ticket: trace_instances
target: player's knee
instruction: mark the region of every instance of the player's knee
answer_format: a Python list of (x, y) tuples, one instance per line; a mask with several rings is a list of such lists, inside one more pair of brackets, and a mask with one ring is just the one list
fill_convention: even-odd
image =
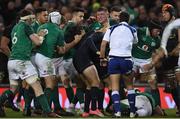
[(31, 76), (25, 79), (28, 84), (31, 85), (33, 84), (39, 79), (37, 75), (32, 75), (34, 76)]
[(155, 74), (151, 74), (150, 76), (149, 74), (148, 83), (151, 85), (156, 85), (156, 75)]
[(70, 85), (70, 81), (68, 77), (68, 75), (64, 75), (63, 78), (61, 76), (62, 82), (65, 88), (69, 86)]

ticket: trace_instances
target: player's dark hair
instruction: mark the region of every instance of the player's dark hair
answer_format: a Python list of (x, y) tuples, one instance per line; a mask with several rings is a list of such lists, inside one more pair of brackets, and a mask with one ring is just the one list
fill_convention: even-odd
[(42, 13), (40, 12), (47, 11), (46, 8), (40, 7), (35, 9), (35, 14)]
[(24, 10), (20, 11), (20, 15), (19, 13), (20, 17), (22, 17), (33, 14), (33, 12), (32, 11), (23, 9)]
[(96, 11), (99, 12), (101, 11), (108, 12), (108, 9), (105, 7), (101, 7)]
[(79, 7), (75, 7), (73, 10), (73, 13), (80, 12), (85, 12), (85, 10), (84, 9)]
[(120, 12), (121, 10), (122, 9), (118, 6), (114, 6), (110, 9), (110, 12), (116, 11), (114, 12)]

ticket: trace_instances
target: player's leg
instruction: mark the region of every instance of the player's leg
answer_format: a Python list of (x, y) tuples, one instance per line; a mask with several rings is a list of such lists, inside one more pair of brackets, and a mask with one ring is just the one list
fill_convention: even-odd
[(134, 77), (132, 69), (133, 68), (133, 64), (131, 60), (132, 59), (124, 59), (124, 63), (123, 61), (120, 63), (121, 67), (121, 73), (124, 74), (123, 77), (124, 81), (126, 85), (127, 91), (128, 89), (127, 94), (130, 107), (130, 117), (135, 117), (136, 115), (135, 111), (136, 113), (135, 102), (136, 96), (133, 83), (133, 79)]
[(83, 70), (83, 74), (88, 81), (90, 81), (91, 87), (91, 92), (90, 90), (92, 100), (91, 105), (91, 111), (90, 113), (101, 117), (105, 117), (104, 116), (97, 108), (98, 95), (99, 91), (100, 80), (95, 66), (93, 65), (88, 66), (86, 69)]
[(21, 77), (23, 79), (27, 81), (25, 82), (29, 83), (27, 84), (31, 86), (34, 91), (35, 95), (41, 106), (43, 110), (44, 114), (44, 116), (51, 117), (58, 117), (60, 116), (56, 114), (51, 112), (51, 109), (48, 103), (46, 96), (45, 96), (40, 83), (38, 80), (39, 79), (37, 75), (37, 73), (35, 69), (31, 63), (30, 61), (26, 61), (25, 63), (25, 67), (23, 71), (22, 69), (22, 72), (26, 72), (27, 73), (23, 75), (23, 73), (20, 74), (22, 74)]
[(9, 61), (8, 62), (8, 67), (9, 75), (10, 89), (7, 90), (3, 92), (0, 98), (0, 106), (1, 116), (5, 116), (5, 113), (2, 112), (4, 112), (2, 108), (4, 103), (6, 102), (4, 101), (7, 101), (11, 104), (9, 105), (14, 105), (13, 102), (14, 97), (18, 90), (19, 82), (18, 84), (19, 74), (19, 68), (20, 70), (19, 66), (19, 62), (15, 60), (11, 60)]
[(177, 111), (177, 116), (180, 116), (180, 66), (178, 66), (177, 68), (176, 66), (175, 73), (175, 74), (177, 82), (177, 86), (175, 90), (176, 90), (177, 94), (176, 97), (177, 95), (177, 101), (178, 99), (177, 103), (178, 113)]
[(52, 93), (51, 93), (54, 88), (55, 84), (55, 76), (54, 78), (55, 72), (55, 67), (52, 61), (53, 60), (49, 58), (42, 55), (38, 53), (37, 53), (35, 57), (35, 61), (38, 68), (39, 73), (40, 77), (44, 78), (45, 86), (44, 92), (46, 97), (47, 97), (49, 104), (50, 106), (50, 97)]
[(79, 101), (81, 108), (84, 108), (84, 89), (83, 89), (85, 85), (80, 77), (80, 76), (76, 70), (73, 64), (72, 59), (72, 58), (68, 59), (67, 59), (63, 61), (64, 65), (63, 63), (64, 68), (67, 73), (69, 77), (69, 79), (74, 81), (76, 85), (76, 92), (74, 96), (71, 105), (70, 103), (70, 108), (74, 108), (78, 101)]
[(85, 84), (86, 86), (85, 92), (85, 96), (84, 99), (85, 97), (84, 111), (84, 113), (80, 116), (84, 117), (88, 117), (89, 115), (89, 110), (90, 112), (89, 108), (91, 100), (91, 95), (90, 91), (91, 89), (91, 85), (89, 81), (82, 75), (80, 75), (80, 76), (82, 80)]

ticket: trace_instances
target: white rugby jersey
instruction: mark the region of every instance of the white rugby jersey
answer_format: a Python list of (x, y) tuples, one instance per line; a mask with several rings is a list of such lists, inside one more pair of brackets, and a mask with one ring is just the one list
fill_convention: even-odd
[(113, 26), (107, 30), (103, 38), (103, 40), (104, 40), (110, 43), (110, 50), (109, 55), (112, 56), (127, 57), (131, 56), (132, 45), (133, 43), (137, 43), (138, 42), (137, 33), (136, 29), (130, 26), (125, 22), (122, 22), (118, 24)]

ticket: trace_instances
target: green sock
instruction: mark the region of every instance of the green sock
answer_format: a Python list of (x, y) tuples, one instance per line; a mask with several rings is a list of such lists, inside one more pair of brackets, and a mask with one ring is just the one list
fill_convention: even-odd
[(68, 98), (70, 103), (72, 103), (72, 101), (74, 97), (74, 92), (72, 87), (67, 87), (69, 88), (65, 88), (66, 92)]
[(57, 110), (62, 109), (59, 102), (59, 97), (58, 86), (55, 86), (52, 92), (51, 96), (51, 100), (54, 104), (54, 110)]
[[(72, 101), (72, 102), (75, 106), (78, 102), (78, 98), (77, 95), (75, 95)], [(81, 104), (81, 103), (80, 102), (80, 104)]]
[(34, 105), (35, 109), (41, 109), (41, 107), (36, 97), (34, 97)]
[(27, 109), (30, 108), (31, 104), (32, 98), (30, 95), (30, 89), (23, 89), (24, 91), (23, 90), (23, 95), (25, 103), (25, 107), (23, 108)]
[(76, 95), (78, 99), (80, 104), (84, 103), (84, 93), (83, 88), (77, 88), (76, 91)]
[(48, 102), (49, 106), (51, 107), (50, 97), (51, 97), (52, 92), (51, 88), (45, 88), (44, 92)]
[(7, 100), (13, 100), (14, 95), (12, 91), (11, 90), (7, 90), (1, 95), (0, 100), (0, 106)]
[(159, 89), (151, 89), (151, 94), (155, 101), (155, 105), (157, 106), (157, 105), (161, 106), (160, 97)]
[(45, 113), (47, 113), (51, 112), (51, 110), (46, 97), (43, 93), (42, 95), (41, 95), (37, 97), (36, 97), (39, 102), (41, 106), (41, 107)]

